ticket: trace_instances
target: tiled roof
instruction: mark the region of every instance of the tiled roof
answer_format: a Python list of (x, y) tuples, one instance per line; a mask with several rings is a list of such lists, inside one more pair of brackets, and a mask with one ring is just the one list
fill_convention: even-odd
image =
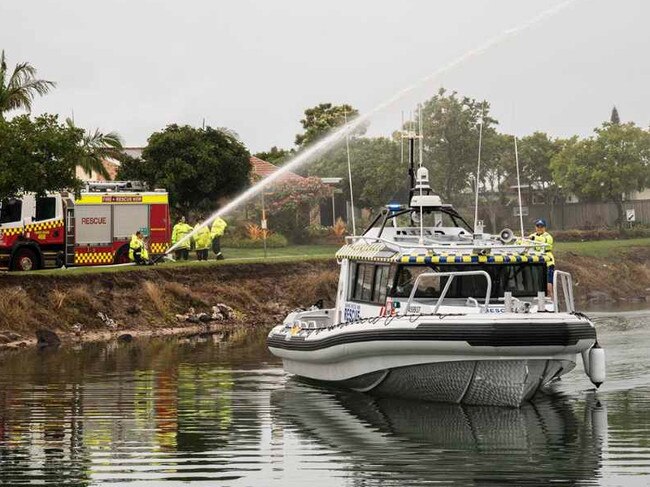
[[(251, 179), (258, 180), (266, 177), (275, 172), (280, 168), (268, 162), (251, 155), (250, 159), (251, 165)], [(297, 182), (307, 179), (292, 172), (289, 171), (280, 176), (276, 182), (287, 182), (294, 181)]]

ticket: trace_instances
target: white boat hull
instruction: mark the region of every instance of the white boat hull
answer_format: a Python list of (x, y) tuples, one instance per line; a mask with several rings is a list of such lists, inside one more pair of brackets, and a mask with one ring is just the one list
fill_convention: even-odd
[(596, 332), (588, 319), (571, 315), (554, 315), (550, 319), (543, 316), (523, 322), (520, 316), (496, 316), (484, 315), (466, 316), (430, 317), (385, 319), (334, 326), (328, 329), (292, 331), (282, 326), (276, 327), (269, 335), (268, 345), (272, 353), (282, 358), (286, 371), (310, 379), (331, 383), (355, 390), (382, 395), (424, 400), (467, 404), (517, 406), (532, 398), (536, 392), (550, 381), (572, 370), (575, 366), (577, 355), (593, 346)]

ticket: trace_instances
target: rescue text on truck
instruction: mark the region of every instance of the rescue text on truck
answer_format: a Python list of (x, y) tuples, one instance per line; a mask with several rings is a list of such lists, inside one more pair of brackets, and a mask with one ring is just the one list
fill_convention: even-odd
[(149, 192), (140, 182), (89, 182), (77, 199), (67, 192), (50, 193), (43, 197), (29, 194), (0, 201), (0, 270), (30, 270), (55, 267), (117, 264), (129, 262), (128, 243), (132, 234), (139, 230), (146, 236), (152, 257), (162, 255), (170, 245), (171, 235), (168, 194), (165, 190), (157, 189)]

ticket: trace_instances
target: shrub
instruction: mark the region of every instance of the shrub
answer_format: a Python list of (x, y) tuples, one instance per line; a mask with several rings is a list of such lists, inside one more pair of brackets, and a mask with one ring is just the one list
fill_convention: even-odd
[(307, 226), (305, 230), (308, 237), (315, 239), (326, 237), (330, 234), (330, 228), (319, 224), (312, 224)]
[(331, 230), (332, 234), (337, 237), (342, 239), (346, 234), (347, 232), (347, 226), (345, 222), (339, 217), (336, 221)]
[(250, 223), (246, 225), (247, 234), (247, 238), (251, 240), (263, 240), (266, 236), (267, 240), (271, 233), (268, 229), (263, 229), (258, 225), (254, 223)]
[[(225, 235), (221, 240), (221, 244), (223, 247), (238, 248), (264, 248), (264, 239), (253, 240), (248, 238), (243, 238)], [(266, 244), (267, 248), (275, 248), (286, 247), (288, 244), (287, 238), (282, 235), (277, 233), (273, 233), (268, 236), (266, 240)]]
[(556, 241), (574, 242), (583, 241), (610, 240), (636, 238), (645, 238), (650, 237), (650, 229), (645, 227), (635, 227), (620, 231), (616, 229), (603, 229), (581, 230), (550, 231)]

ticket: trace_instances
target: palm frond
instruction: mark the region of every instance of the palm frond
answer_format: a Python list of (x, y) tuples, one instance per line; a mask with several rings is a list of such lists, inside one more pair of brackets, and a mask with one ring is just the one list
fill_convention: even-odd
[(36, 79), (37, 72), (35, 67), (26, 62), (16, 64), (11, 75), (7, 78), (8, 73), (4, 49), (0, 55), (0, 116), (3, 112), (18, 109), (24, 109), (30, 112), (32, 103), (36, 96), (43, 96), (56, 86), (55, 82), (47, 80), (42, 80)]
[[(110, 176), (103, 163), (107, 159), (112, 159), (121, 160), (123, 155), (123, 145), (121, 136), (116, 132), (110, 132), (105, 134), (96, 128), (92, 131), (85, 131), (81, 141), (81, 146), (84, 152), (84, 156), (79, 165), (90, 177), (93, 171), (108, 180)], [(67, 117), (66, 124), (72, 128), (76, 128), (73, 121)]]

